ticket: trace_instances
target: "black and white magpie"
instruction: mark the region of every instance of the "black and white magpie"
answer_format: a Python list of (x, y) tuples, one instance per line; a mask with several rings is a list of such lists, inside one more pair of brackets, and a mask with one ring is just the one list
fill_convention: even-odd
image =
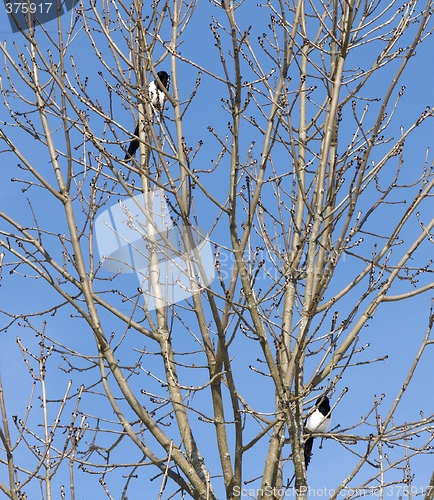
[[(150, 83), (148, 87), (148, 94), (150, 103), (155, 110), (161, 112), (163, 108), (166, 97), (163, 89), (169, 90), (170, 78), (167, 72), (163, 71), (159, 71), (157, 74), (158, 78)], [(126, 154), (124, 160), (129, 160), (134, 156), (139, 146), (139, 138), (133, 138), (130, 143)], [(134, 131), (134, 135), (138, 137), (139, 133), (139, 123)]]
[[(317, 399), (315, 405), (315, 409), (307, 418), (305, 426), (309, 431), (322, 433), (327, 432), (331, 421), (331, 416), (330, 403), (328, 397), (322, 396)], [(310, 461), (314, 438), (310, 436), (306, 441), (304, 447), (305, 466), (307, 470)]]

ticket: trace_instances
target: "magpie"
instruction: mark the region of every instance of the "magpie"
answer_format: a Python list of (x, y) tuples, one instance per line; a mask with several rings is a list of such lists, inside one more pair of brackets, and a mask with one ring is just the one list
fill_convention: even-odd
[[(166, 96), (163, 89), (169, 90), (170, 78), (167, 72), (163, 71), (159, 71), (157, 74), (157, 80), (151, 82), (148, 87), (148, 92), (149, 100), (153, 108), (161, 112), (163, 109), (164, 103)], [(133, 138), (130, 143), (126, 154), (124, 160), (130, 160), (135, 154), (138, 148), (140, 143), (138, 138)], [(134, 134), (135, 136), (139, 136), (139, 124), (137, 124)]]
[[(315, 405), (315, 409), (309, 416), (306, 421), (305, 426), (309, 431), (322, 433), (327, 432), (330, 425), (331, 419), (330, 403), (328, 397), (322, 396), (317, 399)], [(314, 438), (310, 436), (306, 441), (304, 447), (305, 468), (307, 470), (311, 457)]]

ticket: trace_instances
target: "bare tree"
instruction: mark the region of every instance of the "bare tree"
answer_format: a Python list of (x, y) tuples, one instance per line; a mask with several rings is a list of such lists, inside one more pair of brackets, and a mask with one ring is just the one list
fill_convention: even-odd
[[(434, 180), (429, 151), (408, 170), (403, 158), (413, 135), (434, 114), (434, 107), (422, 107), (413, 121), (401, 126), (399, 114), (405, 100), (405, 69), (417, 59), (417, 49), (431, 34), (433, 2), (354, 0), (339, 2), (270, 1), (265, 4), (158, 0), (153, 3), (81, 2), (70, 19), (58, 17), (58, 37), (37, 21), (19, 34), (16, 44), (0, 44), (5, 63), (0, 85), (8, 116), (1, 127), (3, 174), (0, 235), (3, 301), (2, 332), (14, 332), (22, 360), (32, 382), (30, 388), (21, 369), (19, 379), (30, 402), (15, 417), (9, 413), (8, 390), (0, 387), (2, 492), (13, 499), (44, 497), (96, 497), (101, 489), (110, 498), (283, 498), (295, 487), (299, 499), (308, 496), (304, 444), (308, 437), (319, 436), (335, 441), (338, 452), (354, 461), (351, 473), (342, 474), (329, 496), (359, 496), (363, 490), (383, 496), (389, 487), (405, 487), (403, 494), (413, 494), (413, 459), (431, 460), (434, 414), (401, 418), (398, 409), (429, 344), (434, 314), (428, 309), (418, 351), (390, 404), (372, 391), (372, 406), (358, 409), (364, 416), (326, 434), (306, 432), (304, 422), (319, 395), (330, 397), (333, 413), (346, 403), (346, 377), (356, 365), (368, 379), (377, 359), (363, 357), (368, 348), (363, 329), (385, 303), (401, 303), (431, 290), (433, 219), (428, 213)], [(172, 76), (161, 107), (153, 102), (148, 87), (162, 69)], [(124, 159), (130, 140), (140, 143), (138, 157)], [(19, 375), (2, 372), (6, 388)], [(430, 487), (421, 492), (433, 499)]]

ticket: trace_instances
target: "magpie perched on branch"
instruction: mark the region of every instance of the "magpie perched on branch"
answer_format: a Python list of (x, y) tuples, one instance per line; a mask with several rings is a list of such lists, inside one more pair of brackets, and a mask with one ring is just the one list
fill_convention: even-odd
[[(322, 433), (327, 432), (331, 421), (331, 416), (330, 403), (328, 397), (322, 396), (317, 399), (315, 406), (315, 410), (311, 413), (307, 419), (305, 426), (309, 431)], [(309, 437), (306, 441), (304, 447), (304, 452), (305, 466), (307, 470), (311, 457), (314, 437)]]
[[(151, 82), (148, 87), (148, 93), (150, 102), (153, 108), (161, 112), (163, 108), (166, 97), (163, 89), (169, 90), (170, 78), (167, 72), (163, 71), (159, 71), (157, 74), (157, 80)], [(130, 160), (135, 154), (139, 146), (139, 124), (137, 124), (134, 134), (136, 137), (131, 140), (126, 154), (124, 160)]]

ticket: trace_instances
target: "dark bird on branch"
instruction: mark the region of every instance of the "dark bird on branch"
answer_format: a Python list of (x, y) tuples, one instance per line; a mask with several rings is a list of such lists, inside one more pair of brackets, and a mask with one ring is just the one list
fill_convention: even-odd
[[(164, 90), (169, 91), (170, 78), (167, 72), (163, 71), (159, 71), (157, 74), (157, 80), (151, 82), (148, 87), (148, 92), (149, 100), (153, 108), (161, 112), (163, 108), (166, 97)], [(139, 123), (134, 132), (135, 138), (132, 139), (130, 143), (126, 154), (124, 160), (130, 160), (135, 154), (139, 146)]]
[[(305, 426), (309, 431), (322, 433), (327, 432), (330, 425), (331, 419), (330, 403), (328, 398), (325, 396), (320, 396), (315, 403), (315, 410), (311, 413), (307, 419)], [(306, 441), (304, 447), (305, 466), (307, 470), (310, 461), (314, 438), (310, 436)]]

